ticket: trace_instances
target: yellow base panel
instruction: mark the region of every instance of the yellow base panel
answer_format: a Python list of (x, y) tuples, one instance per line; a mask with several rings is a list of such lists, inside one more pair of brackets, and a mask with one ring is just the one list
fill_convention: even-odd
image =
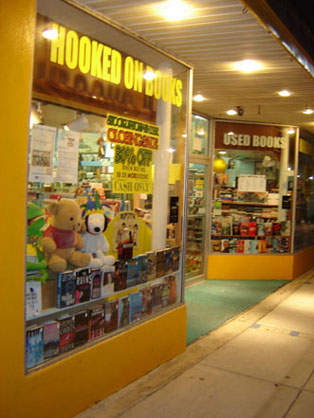
[(282, 254), (274, 255), (270, 254), (264, 255), (213, 254), (208, 256), (207, 271), (207, 279), (233, 280), (290, 280), (297, 277), (314, 266), (314, 246), (293, 254)]
[(186, 306), (182, 305), (153, 319), (97, 344), (27, 376), (8, 377), (4, 397), (6, 401), (3, 418), (69, 418), (131, 382), (142, 376), (162, 363), (175, 357), (186, 349)]

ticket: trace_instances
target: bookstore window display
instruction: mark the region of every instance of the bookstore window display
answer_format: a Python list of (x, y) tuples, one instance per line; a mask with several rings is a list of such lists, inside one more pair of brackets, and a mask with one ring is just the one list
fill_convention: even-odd
[(295, 134), (289, 134), (287, 127), (272, 127), (264, 125), (233, 124), (226, 122), (216, 122), (215, 157), (213, 165), (214, 170), (211, 233), (211, 253), (220, 253), (253, 254), (278, 253), (287, 253), (292, 251), (292, 203), (294, 183)]
[[(45, 2), (40, 0), (35, 51), (33, 98), (30, 117), (30, 132), (27, 217), (26, 292), (26, 367), (28, 371), (85, 345), (122, 331), (138, 322), (168, 310), (182, 302), (181, 267), (182, 234), (180, 228), (184, 200), (183, 189), (184, 177), (186, 117), (186, 100), (189, 72), (187, 68), (156, 51), (150, 51), (151, 63), (144, 63), (147, 47), (134, 40), (132, 57), (120, 49), (124, 35), (107, 25), (87, 15), (94, 28), (98, 26), (105, 32), (97, 39), (89, 38), (89, 34), (81, 34), (75, 18), (64, 18), (55, 11), (53, 16), (45, 14)], [(57, 40), (48, 41), (41, 36), (43, 23), (52, 25), (59, 33)], [(103, 61), (87, 63), (88, 52), (97, 50)], [(145, 81), (144, 70), (155, 73), (155, 82)], [(75, 54), (67, 53), (67, 48), (82, 47), (74, 64)], [(101, 42), (114, 32), (111, 48)], [(60, 4), (60, 12), (65, 8), (72, 10), (72, 6)]]

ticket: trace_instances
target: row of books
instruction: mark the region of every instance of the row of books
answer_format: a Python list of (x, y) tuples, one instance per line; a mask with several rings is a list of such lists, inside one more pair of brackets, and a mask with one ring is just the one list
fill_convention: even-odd
[(229, 239), (211, 240), (211, 246), (212, 252), (235, 253), (253, 254), (266, 253), (284, 253), (289, 251), (289, 237), (264, 237), (266, 238), (254, 239), (239, 239), (235, 238)]
[(161, 308), (175, 303), (177, 299), (176, 280), (175, 276), (170, 275), (164, 278), (162, 282), (133, 293), (128, 294), (116, 299), (108, 300), (90, 309), (83, 310), (71, 315), (67, 315), (57, 319), (38, 325), (34, 325), (26, 330), (26, 368), (29, 369), (50, 359), (61, 354), (69, 351), (88, 342), (102, 337), (107, 333), (123, 327), (132, 322), (140, 320), (143, 316), (148, 315)]

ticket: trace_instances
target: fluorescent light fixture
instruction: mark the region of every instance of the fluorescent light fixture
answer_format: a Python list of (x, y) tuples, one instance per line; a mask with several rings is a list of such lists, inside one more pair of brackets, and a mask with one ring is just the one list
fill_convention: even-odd
[(56, 29), (48, 28), (47, 28), (42, 31), (42, 36), (46, 39), (50, 40), (54, 40), (58, 38), (58, 32)]
[(143, 76), (144, 79), (148, 81), (150, 81), (156, 78), (156, 74), (152, 71), (146, 71)]
[(197, 132), (197, 134), (201, 136), (205, 135), (205, 131), (203, 129), (199, 129)]
[(263, 69), (264, 67), (264, 65), (260, 62), (255, 60), (249, 59), (247, 59), (245, 60), (233, 63), (232, 66), (234, 70), (239, 71), (245, 73), (250, 73), (258, 71)]
[(231, 131), (230, 132), (229, 131), (227, 135), (233, 135), (235, 133)]
[(281, 90), (283, 91), (279, 91), (278, 94), (283, 97), (289, 97), (291, 94), (292, 93), (287, 90)]
[(288, 134), (294, 134), (295, 133), (295, 129), (292, 128), (288, 130)]
[(187, 134), (185, 133), (181, 135), (183, 136), (181, 137), (186, 138), (187, 136)]
[(229, 109), (231, 110), (226, 111), (226, 114), (230, 116), (233, 116), (237, 114), (237, 111), (233, 109)]
[(310, 115), (314, 113), (314, 110), (311, 108), (307, 108), (303, 110), (302, 113), (308, 115)]
[(310, 180), (314, 180), (314, 176), (310, 176), (309, 178)]
[(227, 151), (222, 150), (218, 152), (218, 154), (223, 155), (227, 154)]
[(205, 100), (204, 96), (200, 94), (196, 94), (193, 98), (193, 100), (197, 102), (201, 102)]
[(171, 147), (169, 147), (167, 151), (170, 153), (176, 152), (175, 151), (175, 149)]
[(180, 0), (169, 0), (157, 6), (156, 11), (161, 15), (167, 20), (170, 21), (177, 21), (189, 18), (190, 17), (194, 14), (193, 12), (193, 8), (188, 4)]

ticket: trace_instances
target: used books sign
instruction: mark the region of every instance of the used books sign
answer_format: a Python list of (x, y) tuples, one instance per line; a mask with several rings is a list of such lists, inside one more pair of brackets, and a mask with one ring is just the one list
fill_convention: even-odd
[(159, 127), (154, 125), (110, 114), (107, 117), (107, 140), (115, 144), (114, 161), (114, 170), (112, 188), (113, 193), (145, 193), (152, 194), (152, 169), (153, 151), (158, 149), (159, 143)]

